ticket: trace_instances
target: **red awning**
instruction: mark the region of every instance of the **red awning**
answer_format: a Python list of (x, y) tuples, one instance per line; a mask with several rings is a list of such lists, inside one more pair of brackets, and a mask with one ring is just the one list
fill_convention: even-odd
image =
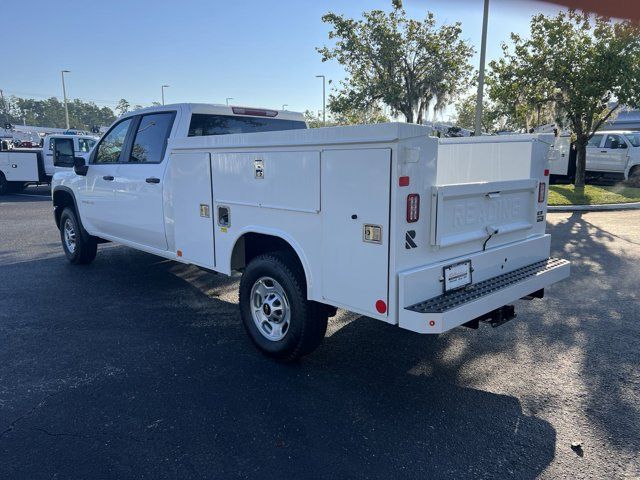
[(542, 0), (547, 2), (556, 4), (571, 8), (599, 14), (604, 16), (623, 19), (628, 19), (640, 24), (640, 1), (636, 0)]

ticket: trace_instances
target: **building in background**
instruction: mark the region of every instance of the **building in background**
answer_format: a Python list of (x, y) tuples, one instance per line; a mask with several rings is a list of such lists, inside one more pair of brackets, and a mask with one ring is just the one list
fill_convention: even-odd
[(618, 115), (613, 121), (605, 123), (601, 129), (602, 130), (636, 130), (640, 131), (640, 110), (622, 110)]

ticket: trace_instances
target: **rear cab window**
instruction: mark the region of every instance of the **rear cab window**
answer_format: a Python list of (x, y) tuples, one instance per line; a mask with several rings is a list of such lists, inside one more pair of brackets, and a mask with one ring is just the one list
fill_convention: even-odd
[(300, 120), (291, 120), (262, 117), (208, 114), (200, 114), (196, 113), (192, 115), (188, 133), (188, 137), (199, 136), (220, 135), (244, 133), (250, 133), (289, 130), (306, 129), (306, 125), (304, 121)]

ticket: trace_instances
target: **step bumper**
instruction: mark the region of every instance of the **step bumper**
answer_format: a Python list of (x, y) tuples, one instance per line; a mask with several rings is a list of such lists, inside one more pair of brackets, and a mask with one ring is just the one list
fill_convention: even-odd
[(549, 258), (516, 269), (512, 271), (471, 285), (466, 289), (448, 293), (402, 308), (399, 317), (399, 326), (420, 333), (442, 333), (483, 315), (566, 278), (570, 276), (570, 262), (562, 259)]

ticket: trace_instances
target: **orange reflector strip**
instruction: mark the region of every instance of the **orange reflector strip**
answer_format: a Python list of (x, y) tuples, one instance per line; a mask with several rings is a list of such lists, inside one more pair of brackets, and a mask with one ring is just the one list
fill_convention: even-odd
[(181, 250), (177, 250), (177, 255), (178, 257), (182, 257), (183, 253)]

